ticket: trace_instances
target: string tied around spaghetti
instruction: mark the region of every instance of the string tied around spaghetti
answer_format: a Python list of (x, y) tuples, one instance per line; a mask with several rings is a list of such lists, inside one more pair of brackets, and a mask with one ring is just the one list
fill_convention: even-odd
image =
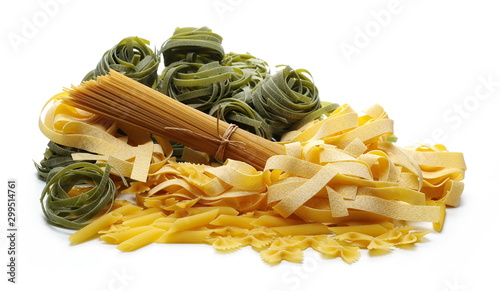
[(201, 138), (215, 142), (219, 144), (217, 150), (214, 155), (215, 159), (222, 162), (224, 159), (225, 154), (228, 144), (242, 150), (246, 148), (246, 144), (241, 141), (235, 141), (230, 139), (232, 135), (239, 127), (234, 124), (229, 124), (224, 133), (221, 136), (220, 131), (219, 123), (220, 117), (220, 104), (219, 106), (217, 116), (217, 121), (216, 125), (218, 138), (217, 138), (196, 132), (189, 129), (174, 127), (164, 127), (165, 130), (169, 130), (183, 132), (189, 134), (194, 135)]

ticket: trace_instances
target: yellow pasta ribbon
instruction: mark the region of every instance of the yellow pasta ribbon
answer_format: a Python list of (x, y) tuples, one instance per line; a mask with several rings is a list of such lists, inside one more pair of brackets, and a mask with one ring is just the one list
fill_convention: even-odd
[[(343, 216), (348, 217), (350, 212), (354, 210), (380, 215), (388, 218), (409, 221), (425, 221), (434, 223), (435, 228), (440, 230), (444, 218), (443, 207), (429, 201), (444, 201), (447, 205), (457, 206), (464, 185), (460, 181), (466, 168), (463, 155), (459, 153), (447, 152), (445, 146), (400, 148), (386, 140), (393, 133), (392, 122), (381, 106), (375, 105), (366, 110), (366, 115), (358, 116), (347, 104), (336, 109), (329, 117), (284, 136), (289, 142), (286, 147), (286, 155), (274, 156), (268, 160), (265, 170), (282, 172), (288, 176), (271, 184), (268, 191), (268, 202), (281, 216), (288, 217), (293, 213), (309, 221), (334, 223), (341, 220), (334, 218)], [(441, 186), (441, 192), (435, 192)], [(323, 174), (330, 171), (330, 176)]]
[(72, 155), (73, 160), (87, 160), (108, 163), (125, 177), (129, 177), (135, 180), (145, 182), (149, 174), (157, 171), (166, 163), (172, 152), (171, 145), (160, 138), (155, 138), (156, 144), (149, 134), (135, 128), (124, 125), (119, 125), (99, 116), (77, 109), (62, 102), (62, 98), (68, 94), (64, 92), (56, 95), (49, 100), (42, 111), (39, 121), (39, 127), (43, 134), (55, 143), (89, 152), (90, 153), (76, 153)]

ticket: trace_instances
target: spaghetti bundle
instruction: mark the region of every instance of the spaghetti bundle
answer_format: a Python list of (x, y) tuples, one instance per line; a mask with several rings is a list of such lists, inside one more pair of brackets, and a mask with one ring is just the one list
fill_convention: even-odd
[(70, 105), (144, 130), (148, 132), (213, 155), (220, 160), (230, 158), (246, 162), (258, 169), (262, 169), (268, 158), (274, 155), (283, 153), (283, 146), (260, 137), (236, 127), (166, 96), (115, 71), (110, 71), (110, 75), (102, 76), (95, 80), (91, 80), (71, 89), (67, 89), (69, 96), (65, 96), (63, 100)]

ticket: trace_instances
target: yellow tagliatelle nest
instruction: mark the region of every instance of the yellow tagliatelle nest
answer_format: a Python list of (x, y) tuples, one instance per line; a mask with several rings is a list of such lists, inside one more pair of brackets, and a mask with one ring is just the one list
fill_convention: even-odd
[(40, 123), (43, 132), (54, 142), (87, 150), (94, 154), (74, 154), (74, 159), (106, 161), (133, 180), (127, 188), (117, 181), (123, 195), (133, 202), (117, 199), (108, 213), (70, 236), (70, 242), (79, 243), (97, 235), (106, 243), (115, 244), (120, 251), (131, 251), (151, 243), (203, 243), (212, 245), (217, 250), (225, 251), (250, 246), (259, 251), (263, 260), (274, 265), (282, 261), (301, 262), (305, 248), (312, 248), (327, 258), (340, 257), (347, 263), (355, 262), (360, 256), (359, 249), (385, 249), (418, 242), (429, 232), (418, 230), (406, 222), (429, 222), (438, 232), (442, 228), (447, 206), (457, 207), (464, 187), (462, 181), (466, 168), (462, 153), (449, 152), (442, 145), (401, 148), (386, 139), (393, 134), (393, 122), (381, 107), (376, 105), (365, 111), (365, 115), (360, 116), (348, 105), (341, 106), (326, 119), (310, 123), (303, 128), (282, 136), (286, 154), (270, 157), (263, 171), (258, 171), (248, 164), (234, 160), (228, 160), (222, 165), (207, 165), (176, 161), (170, 157), (171, 150), (165, 142), (154, 143), (149, 136), (128, 127), (121, 128), (127, 135), (119, 135), (116, 130), (120, 125), (110, 124), (90, 114), (74, 109), (56, 99)]

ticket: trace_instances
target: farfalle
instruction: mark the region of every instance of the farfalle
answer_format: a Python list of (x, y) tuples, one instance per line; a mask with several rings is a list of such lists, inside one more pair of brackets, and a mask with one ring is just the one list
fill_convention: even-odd
[(413, 244), (421, 241), (422, 238), (429, 233), (431, 232), (429, 231), (413, 231), (400, 237), (400, 239), (396, 242), (394, 242), (394, 245), (399, 245), (397, 246)]
[(269, 229), (264, 227), (257, 227), (248, 231), (248, 233), (237, 238), (241, 243), (245, 246), (249, 245), (255, 248), (259, 249), (269, 245), (276, 239), (276, 233)]
[(384, 249), (389, 248), (393, 246), (393, 244), (372, 236), (360, 233), (354, 232), (349, 232), (333, 237), (338, 241), (344, 242), (348, 242), (350, 246), (358, 247), (365, 249)]
[(298, 248), (300, 242), (294, 239), (292, 239), (292, 236), (286, 236), (284, 237), (279, 237), (277, 238), (271, 243), (270, 248), (275, 249), (281, 249), (294, 248)]
[(303, 250), (309, 247), (311, 247), (316, 250), (318, 249), (319, 245), (320, 242), (324, 240), (329, 236), (325, 235), (318, 235), (308, 236), (302, 235), (292, 236), (292, 240), (296, 240), (298, 242), (297, 246)]
[(247, 234), (249, 231), (250, 230), (234, 226), (228, 226), (224, 227), (220, 227), (213, 229), (213, 233), (216, 235), (223, 236), (239, 236)]
[(333, 258), (340, 257), (347, 263), (352, 263), (358, 260), (360, 256), (359, 248), (351, 246), (343, 246), (336, 240), (331, 237), (327, 237), (327, 238), (323, 240), (319, 243), (317, 251), (318, 251), (327, 257)]
[(266, 227), (257, 227), (259, 226), (252, 228), (250, 231), (251, 234), (257, 237), (262, 237), (260, 238), (266, 237), (270, 237), (268, 238), (274, 237), (277, 235), (276, 232), (275, 232), (270, 229)]
[(236, 249), (240, 247), (242, 247), (242, 243), (231, 236), (218, 236), (220, 237), (210, 238), (206, 239), (205, 241), (209, 243), (216, 249), (220, 251), (227, 251)]
[(268, 238), (258, 238), (252, 235), (248, 235), (244, 236), (235, 238), (235, 240), (241, 243), (241, 246), (251, 246), (258, 249), (268, 246), (272, 241), (272, 239)]
[(303, 258), (303, 252), (300, 248), (296, 248), (276, 249), (270, 248), (260, 252), (261, 258), (266, 262), (270, 264), (277, 264), (284, 260), (291, 262), (298, 263), (302, 262)]
[(385, 233), (378, 236), (376, 237), (379, 239), (392, 243), (397, 243), (401, 238), (403, 236), (407, 234), (416, 227), (407, 226), (403, 226), (405, 227), (398, 227), (394, 229), (390, 230), (389, 230)]

